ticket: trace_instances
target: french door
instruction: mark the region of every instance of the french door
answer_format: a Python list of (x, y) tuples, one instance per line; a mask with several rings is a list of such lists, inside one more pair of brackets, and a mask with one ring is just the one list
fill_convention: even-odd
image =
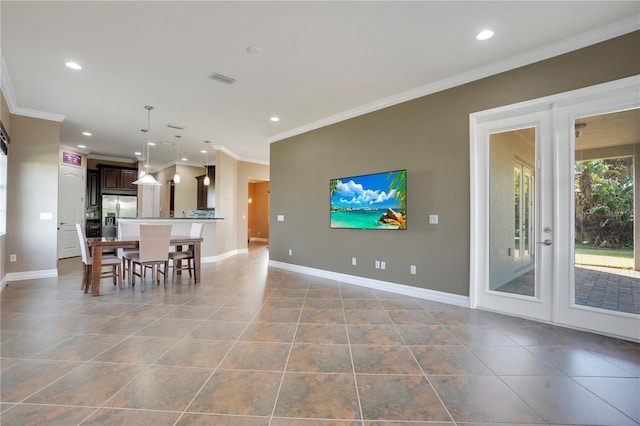
[(476, 277), (481, 278), (473, 290), (471, 301), (479, 307), (549, 322), (552, 318), (552, 307), (554, 204), (553, 189), (550, 185), (554, 178), (552, 121), (550, 110), (543, 110), (520, 113), (479, 123), (475, 129), (476, 140), (473, 148), (479, 166), (474, 173), (476, 189), (472, 189), (474, 197), (472, 204), (476, 206), (475, 244), (480, 245), (475, 252), (476, 258), (475, 267)]
[[(640, 114), (640, 78), (634, 77), (615, 82), (471, 115), (471, 244), (470, 305), (475, 307), (640, 341), (640, 310), (633, 302), (633, 294), (640, 290), (640, 256), (636, 255), (633, 247), (640, 234), (634, 227), (635, 194), (640, 194), (635, 183), (640, 172), (636, 150), (640, 153)], [(605, 170), (600, 177), (579, 172), (588, 166), (593, 170)], [(622, 259), (630, 269), (621, 269), (617, 255), (631, 259)], [(626, 136), (621, 136), (622, 122), (628, 127)], [(590, 222), (585, 219), (584, 212), (593, 213)], [(584, 187), (589, 179), (598, 182)], [(606, 267), (589, 265), (604, 262)], [(605, 225), (612, 222), (615, 226), (605, 229)], [(580, 184), (588, 194), (580, 193)], [(605, 192), (610, 202), (603, 201)], [(631, 210), (624, 211), (624, 202)]]

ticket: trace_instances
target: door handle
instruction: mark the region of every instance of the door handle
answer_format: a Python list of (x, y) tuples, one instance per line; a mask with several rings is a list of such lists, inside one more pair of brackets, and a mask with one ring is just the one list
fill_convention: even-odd
[(67, 223), (63, 222), (60, 222), (60, 225), (64, 225)]
[(543, 244), (547, 246), (551, 245), (552, 243), (553, 242), (549, 239), (547, 239), (541, 242), (537, 242), (537, 244)]

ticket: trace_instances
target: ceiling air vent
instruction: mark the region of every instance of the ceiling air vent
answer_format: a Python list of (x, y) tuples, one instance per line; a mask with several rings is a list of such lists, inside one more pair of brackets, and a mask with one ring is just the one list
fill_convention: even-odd
[(187, 127), (173, 124), (167, 124), (167, 127), (170, 128), (179, 130), (183, 130)]
[(220, 74), (213, 72), (215, 73), (210, 74), (208, 78), (227, 84), (233, 84), (236, 80), (233, 78)]

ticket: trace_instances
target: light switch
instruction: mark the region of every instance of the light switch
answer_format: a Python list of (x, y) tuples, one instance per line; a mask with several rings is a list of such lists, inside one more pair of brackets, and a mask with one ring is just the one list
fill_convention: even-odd
[(277, 215), (277, 221), (282, 222), (284, 221), (284, 215)]
[(49, 212), (41, 212), (40, 215), (40, 220), (53, 220), (53, 213)]
[(430, 215), (429, 216), (429, 224), (438, 224), (439, 222), (439, 218), (437, 214), (432, 214)]

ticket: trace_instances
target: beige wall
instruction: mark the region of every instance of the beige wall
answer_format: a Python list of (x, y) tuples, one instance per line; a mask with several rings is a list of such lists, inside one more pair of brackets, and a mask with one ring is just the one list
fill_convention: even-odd
[[(52, 271), (57, 269), (57, 228), (58, 164), (60, 136), (60, 123), (16, 115), (11, 115), (11, 142), (8, 169), (8, 181), (6, 254), (16, 254), (18, 261), (13, 263), (6, 263), (6, 272)], [(40, 220), (40, 212), (52, 212), (54, 220)]]
[[(475, 112), (640, 74), (639, 31), (606, 42), (394, 106), (271, 144), (270, 259), (277, 261), (466, 296), (469, 292), (470, 196), (469, 167), (469, 114)], [(329, 180), (332, 178), (407, 168), (408, 230), (402, 231), (329, 230)], [(440, 225), (428, 225), (428, 214), (439, 214)], [(386, 260), (386, 270), (373, 269), (374, 260)], [(418, 275), (410, 275), (410, 264), (417, 265)], [(351, 266), (351, 257), (358, 257), (358, 266)], [(276, 222), (276, 215), (284, 215), (284, 222)]]
[(238, 212), (237, 201), (240, 195), (238, 193), (238, 161), (222, 151), (216, 151), (215, 158), (216, 167), (215, 174), (215, 184), (219, 188), (215, 193), (216, 217), (224, 218), (217, 230), (218, 230), (218, 237), (216, 253), (222, 253), (241, 247), (236, 244), (238, 231), (237, 228), (238, 224), (237, 217)]
[[(184, 165), (178, 165), (165, 168), (151, 174), (162, 184), (160, 191), (160, 204), (161, 212), (160, 217), (166, 218), (170, 217), (170, 183), (175, 175), (176, 169), (179, 171), (181, 179), (180, 183), (175, 185), (174, 200), (175, 217), (181, 217), (182, 213), (191, 210), (197, 210), (197, 182), (196, 177), (202, 175), (206, 172), (203, 167)], [(212, 177), (212, 185), (215, 185), (215, 181)]]
[[(197, 210), (197, 182), (196, 177), (203, 175), (205, 171), (203, 167), (190, 166), (182, 165), (178, 165), (178, 169), (181, 177), (181, 182), (175, 186), (175, 216), (180, 217), (183, 211), (185, 213), (189, 210)], [(212, 179), (212, 185), (215, 185), (214, 179)]]

